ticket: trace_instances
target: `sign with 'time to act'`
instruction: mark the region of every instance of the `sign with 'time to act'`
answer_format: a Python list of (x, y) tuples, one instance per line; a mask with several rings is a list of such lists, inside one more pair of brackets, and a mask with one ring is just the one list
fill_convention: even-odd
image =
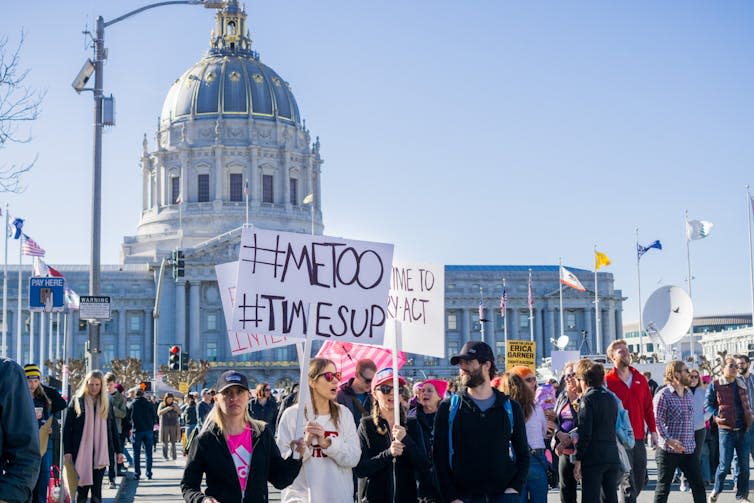
[(271, 336), (302, 336), (311, 335), (314, 340), (321, 339), (357, 342), (382, 345), (387, 317), (386, 310), (394, 245), (276, 231), (245, 227), (242, 233), (235, 304), (231, 329), (238, 332), (262, 333)]

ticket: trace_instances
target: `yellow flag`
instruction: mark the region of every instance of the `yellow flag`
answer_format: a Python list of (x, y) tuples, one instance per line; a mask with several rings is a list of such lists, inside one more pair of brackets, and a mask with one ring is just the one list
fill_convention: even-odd
[(599, 270), (601, 267), (611, 265), (611, 261), (606, 254), (595, 250), (595, 270)]

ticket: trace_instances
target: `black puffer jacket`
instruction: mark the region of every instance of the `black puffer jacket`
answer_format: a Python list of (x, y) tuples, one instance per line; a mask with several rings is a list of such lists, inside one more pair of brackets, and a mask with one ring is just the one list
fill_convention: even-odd
[[(222, 432), (216, 426), (212, 425), (201, 433), (191, 444), (186, 466), (181, 483), (182, 494), (186, 503), (200, 503), (207, 497), (212, 497), (223, 503), (266, 503), (268, 499), (267, 482), (279, 489), (283, 489), (292, 483), (300, 471), (302, 462), (291, 458), (283, 459), (269, 429), (265, 428), (260, 434), (252, 434), (252, 455), (245, 493), (242, 494), (235, 465)], [(201, 493), (202, 479), (206, 475), (206, 491)]]

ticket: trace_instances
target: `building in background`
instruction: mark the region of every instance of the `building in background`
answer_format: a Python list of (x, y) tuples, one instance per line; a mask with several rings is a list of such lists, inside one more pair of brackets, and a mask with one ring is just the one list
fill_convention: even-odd
[[(314, 142), (304, 124), (290, 84), (262, 62), (246, 29), (246, 14), (235, 0), (229, 0), (217, 14), (208, 54), (172, 83), (165, 99), (153, 145), (144, 137), (139, 169), (142, 176), (142, 213), (135, 235), (123, 237), (120, 265), (102, 267), (101, 294), (112, 297), (112, 319), (101, 327), (102, 364), (129, 356), (142, 360), (144, 369), (151, 369), (156, 338), (158, 364), (167, 364), (168, 348), (177, 344), (193, 359), (208, 360), (213, 368), (207, 382), (214, 382), (215, 374), (228, 367), (247, 369), (252, 382), (266, 380), (279, 387), (299, 377), (295, 346), (231, 357), (214, 265), (237, 260), (242, 226), (247, 219), (259, 228), (323, 234), (320, 175), (323, 163), (318, 137)], [(446, 359), (411, 355), (405, 371), (415, 375), (449, 376), (458, 372), (447, 360), (468, 340), (481, 338), (484, 324), (484, 338), (502, 358), (505, 320), (509, 338), (528, 340), (533, 322), (538, 361), (549, 355), (560, 332), (558, 266), (447, 265), (445, 275), (446, 286), (445, 317)], [(563, 333), (570, 337), (568, 349), (581, 349), (584, 354), (600, 352), (595, 334), (594, 294), (564, 287)], [(603, 347), (622, 335), (622, 296), (609, 272), (598, 272)], [(153, 308), (160, 262), (175, 250), (183, 251), (185, 265), (180, 274), (168, 267), (162, 284), (159, 332), (154, 332)], [(24, 309), (21, 314), (22, 363), (29, 361), (30, 342), (33, 336), (37, 362), (48, 358), (39, 358), (39, 314), (32, 316)], [(17, 324), (17, 268), (9, 267), (8, 354), (16, 356)], [(86, 352), (87, 327), (75, 311), (70, 314), (68, 328), (71, 358), (82, 358)], [(88, 291), (88, 265), (56, 266), (73, 289), (82, 294)], [(569, 267), (588, 288), (593, 288), (593, 272)], [(528, 276), (532, 269), (533, 317), (529, 319)], [(508, 298), (505, 319), (499, 309), (504, 279)], [(55, 315), (45, 334), (63, 332)], [(31, 269), (25, 266), (21, 283), (25, 296)], [(484, 304), (487, 321), (479, 322), (479, 301)]]

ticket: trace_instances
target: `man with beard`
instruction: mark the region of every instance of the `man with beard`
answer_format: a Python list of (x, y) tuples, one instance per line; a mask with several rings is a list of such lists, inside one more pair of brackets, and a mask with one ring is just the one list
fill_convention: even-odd
[[(460, 353), (451, 358), (451, 365), (459, 365), (460, 384), (466, 388), (458, 395), (441, 403), (435, 417), (433, 457), (443, 501), (454, 503), (511, 503), (520, 501), (520, 494), (528, 473), (529, 455), (524, 416), (520, 405), (501, 392), (491, 386), (490, 382), (496, 371), (493, 352), (485, 342), (471, 341), (465, 344)], [(452, 431), (449, 431), (451, 411), (454, 401), (457, 405), (452, 422)]]
[(683, 472), (692, 491), (694, 503), (704, 503), (706, 495), (701, 473), (701, 467), (694, 453), (696, 446), (694, 432), (694, 400), (692, 392), (687, 388), (691, 383), (689, 371), (684, 362), (676, 360), (667, 364), (664, 377), (667, 384), (658, 390), (654, 398), (654, 408), (659, 440), (659, 447), (656, 452), (658, 479), (655, 496), (655, 503), (665, 503), (668, 499), (674, 472), (678, 467)]
[[(744, 354), (738, 354), (734, 356), (736, 362), (739, 375), (746, 384), (748, 394), (750, 402), (754, 399), (754, 375), (750, 369), (750, 358)], [(738, 463), (737, 455), (734, 455), (733, 463), (734, 471), (733, 475), (734, 487), (737, 486), (739, 462)], [(754, 426), (747, 431), (749, 447), (754, 446)], [(754, 459), (754, 448), (751, 452), (752, 459)]]
[(607, 355), (615, 367), (605, 377), (605, 381), (609, 390), (617, 395), (628, 412), (636, 441), (633, 449), (627, 450), (631, 465), (630, 487), (626, 499), (627, 503), (634, 503), (644, 487), (646, 479), (647, 457), (645, 441), (645, 430), (649, 429), (652, 447), (656, 447), (658, 442), (651, 392), (647, 381), (643, 374), (630, 365), (630, 355), (626, 342), (622, 339), (611, 342), (607, 350)]

